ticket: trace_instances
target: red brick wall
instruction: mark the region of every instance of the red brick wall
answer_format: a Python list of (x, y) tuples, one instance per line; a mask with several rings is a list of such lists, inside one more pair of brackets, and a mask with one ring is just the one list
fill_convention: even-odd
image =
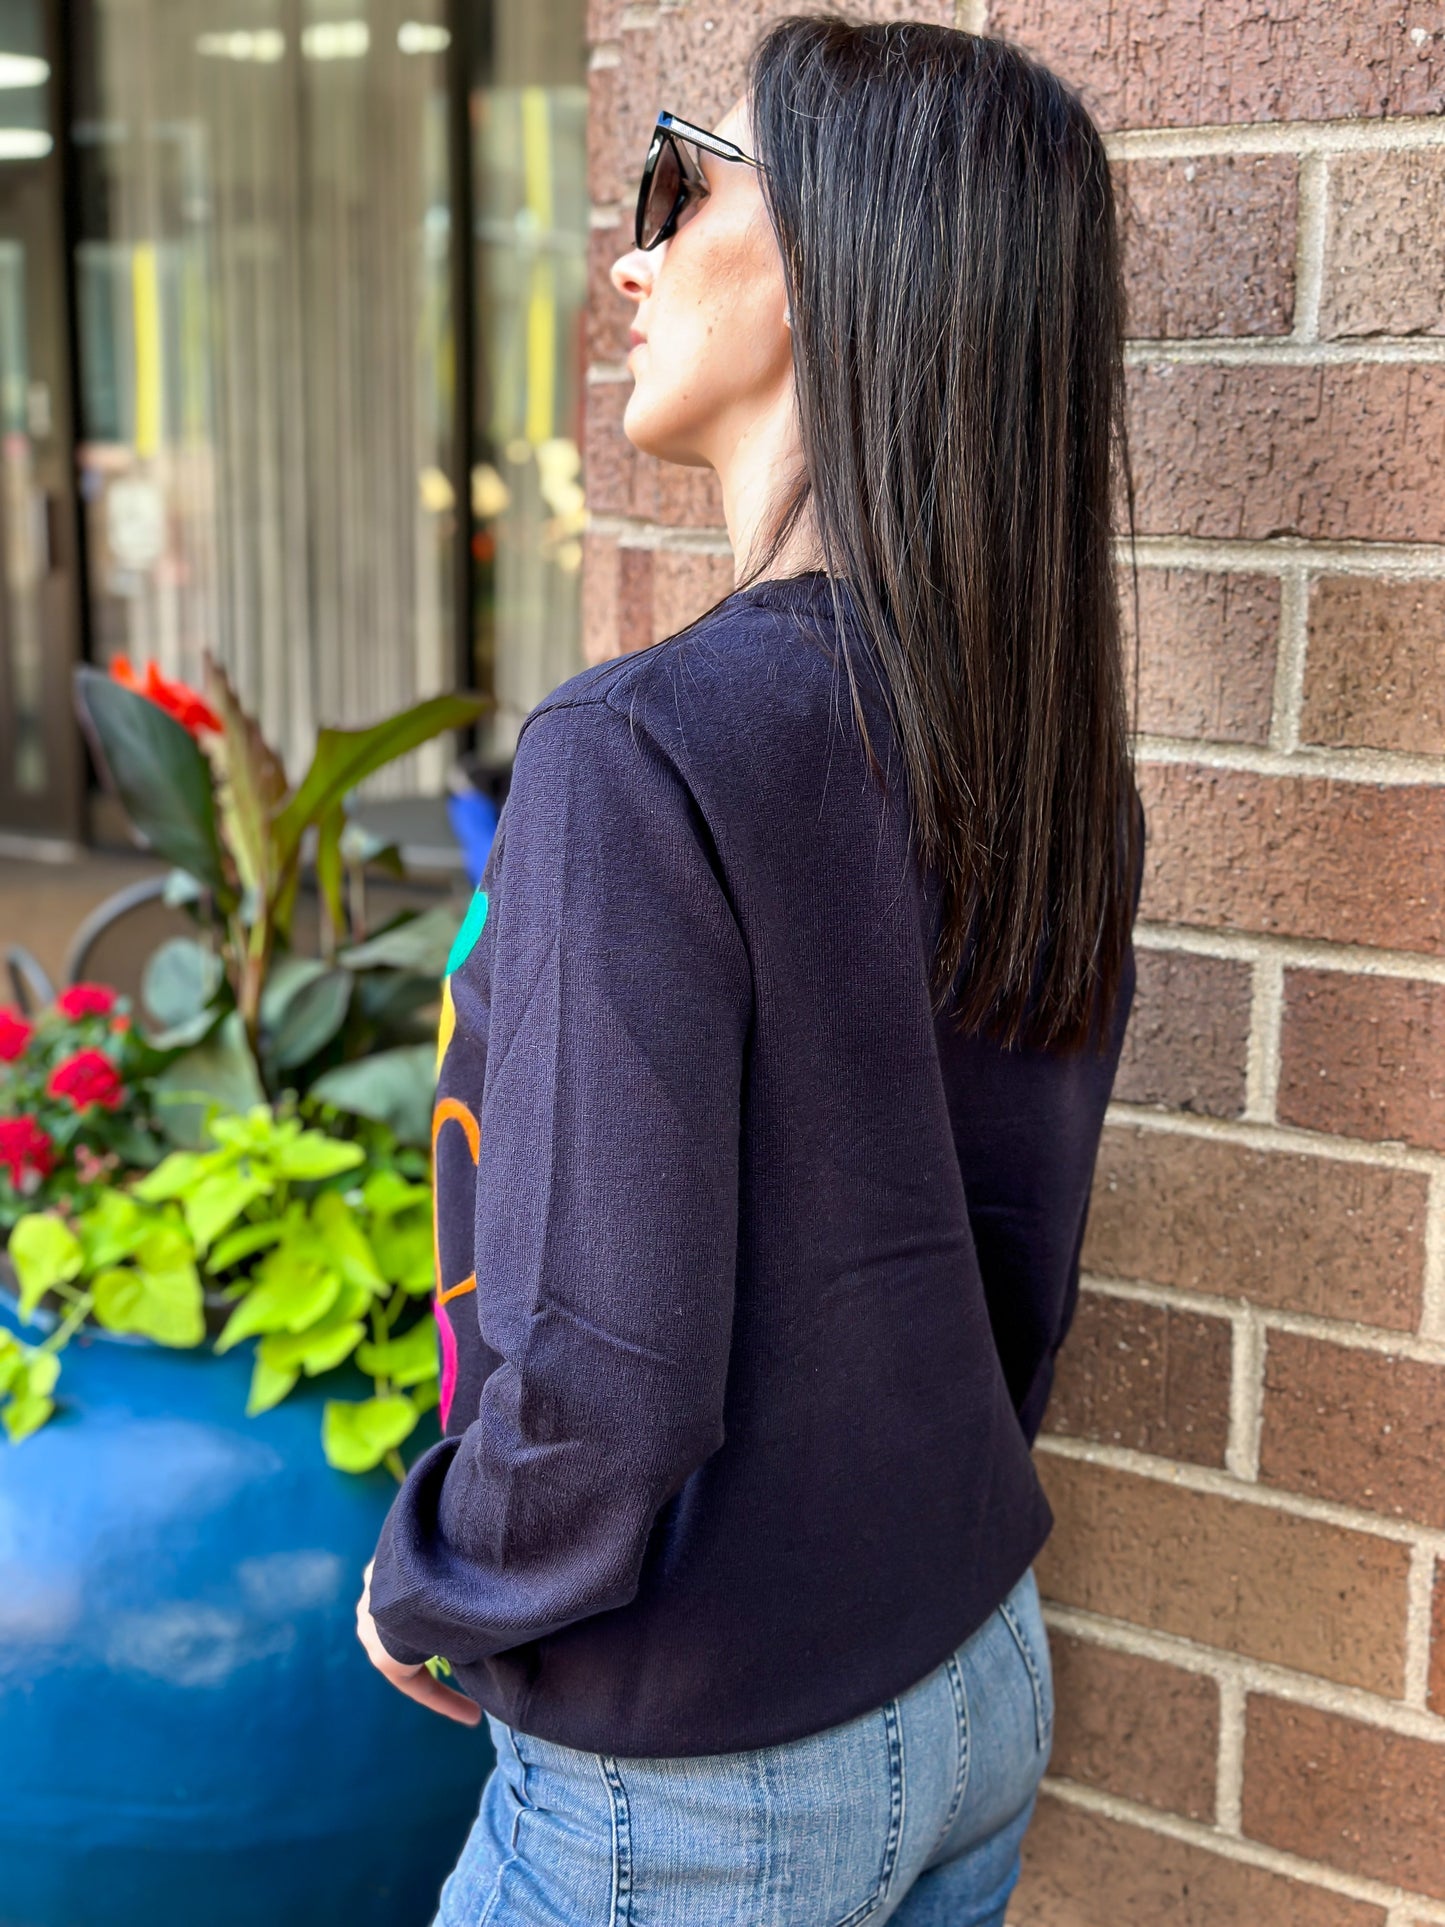
[[(909, 5), (873, 0), (873, 16), (929, 18), (1016, 36), (1082, 87), (1109, 134), (1126, 201), (1141, 584), (1141, 770), (1152, 830), (1140, 942), (1140, 996), (1096, 1185), (1081, 1306), (1038, 1455), (1059, 1523), (1039, 1566), (1058, 1666), (1057, 1749), (1010, 1919), (1018, 1927), (1417, 1927), (1445, 1922), (1445, 117), (1445, 6), (1433, 0), (1001, 0)], [(750, 40), (785, 5), (629, 5), (593, 6), (594, 361), (590, 380), (588, 646), (594, 657), (653, 641), (731, 585), (732, 566), (713, 478), (637, 458), (620, 436), (625, 318), (604, 277), (625, 239), (636, 167), (659, 105), (708, 121), (734, 98)]]

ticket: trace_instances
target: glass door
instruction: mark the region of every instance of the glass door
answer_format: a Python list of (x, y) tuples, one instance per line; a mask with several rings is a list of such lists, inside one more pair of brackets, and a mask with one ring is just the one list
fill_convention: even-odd
[(51, 76), (40, 0), (0, 0), (0, 833), (73, 840), (80, 834), (81, 798), (70, 686), (76, 650), (77, 614), (62, 199), (51, 125)]

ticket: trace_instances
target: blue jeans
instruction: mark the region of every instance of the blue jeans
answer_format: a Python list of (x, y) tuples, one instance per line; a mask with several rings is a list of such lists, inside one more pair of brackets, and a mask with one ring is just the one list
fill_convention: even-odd
[(1000, 1927), (1020, 1869), (1019, 1850), (1051, 1748), (1054, 1704), (1051, 1663), (1032, 1567), (998, 1609), (941, 1667), (885, 1707), (803, 1740), (745, 1752), (688, 1758), (616, 1759), (561, 1747), (490, 1721), (498, 1758), (462, 1857), (443, 1888), (434, 1927), (848, 1927), (890, 1921), (901, 1927)]

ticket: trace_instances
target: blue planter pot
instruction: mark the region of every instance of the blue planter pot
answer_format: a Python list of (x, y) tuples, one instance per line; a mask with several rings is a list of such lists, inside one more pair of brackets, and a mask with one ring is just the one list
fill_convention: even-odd
[[(425, 1927), (474, 1814), (492, 1757), (484, 1732), (444, 1721), (395, 1692), (369, 1666), (354, 1636), (354, 1601), (395, 1483), (384, 1473), (355, 1478), (327, 1467), (318, 1440), (323, 1391), (309, 1387), (258, 1420), (244, 1417), (250, 1357), (181, 1352), (85, 1333), (68, 1347), (61, 1386), (65, 1410), (18, 1448), (0, 1444), (0, 1927)], [(0, 1317), (18, 1329), (8, 1300)]]

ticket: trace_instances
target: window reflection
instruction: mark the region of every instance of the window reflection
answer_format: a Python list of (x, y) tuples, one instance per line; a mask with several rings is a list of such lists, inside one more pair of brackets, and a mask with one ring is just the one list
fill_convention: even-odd
[(482, 36), (471, 104), (477, 305), (477, 375), (472, 477), (474, 584), (473, 639), (478, 682), (497, 697), (486, 745), (494, 758), (508, 753), (527, 710), (582, 665), (580, 633), (581, 536), (586, 521), (581, 454), (588, 222), (586, 167), (585, 7), (580, 0), (505, 0), (491, 12), (491, 32)]

